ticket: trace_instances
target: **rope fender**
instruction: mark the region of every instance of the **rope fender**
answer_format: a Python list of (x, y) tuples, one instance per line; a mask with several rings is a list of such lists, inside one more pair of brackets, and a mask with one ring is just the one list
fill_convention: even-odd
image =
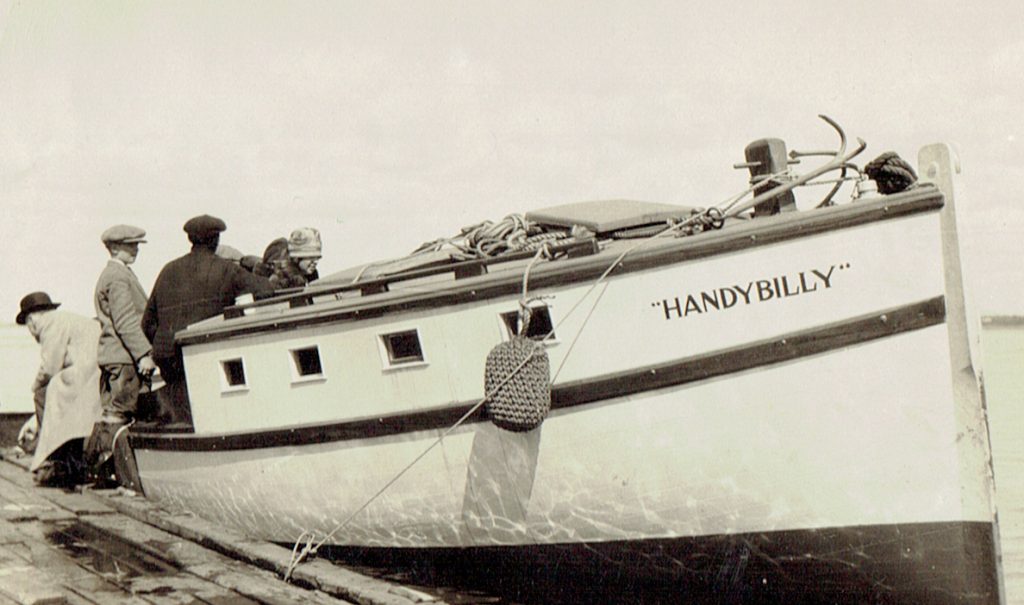
[(485, 405), (485, 413), (497, 427), (514, 432), (525, 432), (538, 428), (549, 412), (551, 399), (549, 358), (542, 345), (526, 337), (518, 336), (494, 346), (487, 357), (485, 368), (485, 392), (492, 393)]

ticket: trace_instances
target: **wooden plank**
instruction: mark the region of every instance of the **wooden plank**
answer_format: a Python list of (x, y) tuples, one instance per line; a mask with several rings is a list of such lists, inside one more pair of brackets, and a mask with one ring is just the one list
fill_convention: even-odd
[(89, 518), (87, 522), (92, 526), (133, 543), (157, 556), (173, 562), (186, 572), (232, 590), (240, 595), (262, 602), (289, 604), (336, 605), (343, 602), (321, 592), (307, 590), (284, 582), (276, 575), (202, 547), (195, 543), (142, 522), (118, 515)]
[(46, 534), (52, 528), (40, 523), (25, 523), (16, 526), (17, 531), (23, 538), (19, 555), (33, 568), (45, 571), (49, 577), (49, 583), (59, 587), (70, 601), (81, 602), (83, 598), (92, 603), (130, 603), (141, 605), (149, 602), (135, 598), (130, 598), (130, 593), (120, 587), (112, 578), (99, 575), (83, 567), (58, 548), (47, 541)]
[(130, 558), (129, 544), (120, 549), (114, 544), (108, 553), (111, 558), (108, 569), (101, 569), (94, 556), (87, 554), (83, 556), (87, 563), (78, 561), (46, 541), (46, 533), (54, 530), (43, 524), (34, 523), (18, 527), (20, 531), (31, 539), (28, 543), (31, 549), (31, 567), (46, 571), (51, 577), (51, 583), (95, 603), (122, 603), (130, 595), (134, 595), (137, 603), (155, 605), (178, 605), (208, 602), (236, 605), (255, 605), (256, 601), (243, 597), (229, 589), (168, 565), (169, 571), (148, 573), (134, 568), (129, 564), (120, 567), (116, 560)]
[[(25, 521), (37, 519), (54, 520), (69, 519), (74, 518), (74, 514), (41, 496), (34, 490), (54, 489), (52, 488), (36, 488), (31, 485), (31, 477), (27, 478), (30, 485), (24, 486), (18, 481), (12, 481), (17, 477), (0, 475), (0, 519), (8, 521)], [(0, 473), (27, 474), (12, 465), (0, 462)]]
[[(24, 493), (32, 494), (35, 502), (46, 501), (66, 511), (77, 514), (111, 514), (116, 512), (101, 499), (92, 497), (88, 490), (83, 491), (80, 487), (70, 491), (61, 488), (41, 487), (37, 486), (33, 483), (31, 474), (17, 463), (4, 464), (0, 463), (0, 498), (7, 498), (8, 488), (5, 482)], [(12, 496), (17, 497), (18, 491), (10, 492)]]
[(0, 592), (20, 605), (62, 605), (68, 603), (67, 597), (63, 590), (54, 585), (51, 578), (40, 570), (32, 566), (25, 565), (0, 568)]
[(2, 502), (0, 502), (0, 519), (11, 522), (22, 522), (34, 520), (57, 521), (75, 519), (75, 514), (44, 498), (40, 495), (0, 478), (0, 493), (2, 493)]
[[(286, 571), (291, 555), (290, 549), (271, 543), (251, 540), (226, 528), (194, 516), (170, 514), (148, 501), (121, 497), (111, 497), (110, 504), (120, 511), (170, 533), (196, 540), (229, 556), (273, 572), (280, 578)], [(300, 585), (316, 588), (322, 592), (344, 600), (365, 605), (409, 605), (419, 601), (397, 590), (395, 584), (360, 574), (323, 560), (316, 560), (299, 565), (292, 579)], [(90, 523), (105, 524), (107, 517), (90, 519)]]

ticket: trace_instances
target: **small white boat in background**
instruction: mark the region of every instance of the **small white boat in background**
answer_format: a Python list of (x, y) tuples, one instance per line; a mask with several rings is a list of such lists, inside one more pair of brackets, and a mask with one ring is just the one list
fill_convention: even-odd
[[(986, 415), (968, 334), (954, 211), (953, 160), (946, 145), (925, 146), (917, 159), (921, 181), (901, 192), (881, 195), (851, 160), (864, 146), (848, 151), (843, 140), (824, 166), (797, 177), (789, 171), (791, 157), (778, 139), (761, 140), (746, 148), (752, 195), (710, 210), (618, 200), (560, 206), (528, 213), (511, 227), (523, 236), (483, 253), (464, 237), (427, 247), (405, 259), (322, 280), (304, 289), (234, 307), (177, 334), (186, 366), (193, 424), (191, 433), (134, 427), (128, 439), (144, 494), (273, 542), (430, 552), (476, 552), (513, 557), (541, 553), (678, 587), (680, 598), (738, 598), (750, 602), (999, 603), (1001, 592)], [(793, 190), (825, 175), (854, 182), (852, 201), (797, 209)]]

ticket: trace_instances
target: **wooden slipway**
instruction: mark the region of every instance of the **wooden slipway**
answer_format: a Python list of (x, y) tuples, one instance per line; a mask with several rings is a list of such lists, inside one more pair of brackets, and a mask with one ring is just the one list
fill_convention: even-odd
[(203, 604), (234, 605), (267, 604), (324, 605), (350, 603), (369, 605), (406, 605), (440, 601), (413, 589), (367, 577), (321, 560), (302, 563), (293, 573), (293, 583), (282, 581), (292, 551), (279, 545), (251, 540), (188, 514), (164, 510), (125, 490), (69, 490), (35, 487), (26, 468), (30, 459), (7, 449), (0, 464), (0, 605), (100, 604)]

